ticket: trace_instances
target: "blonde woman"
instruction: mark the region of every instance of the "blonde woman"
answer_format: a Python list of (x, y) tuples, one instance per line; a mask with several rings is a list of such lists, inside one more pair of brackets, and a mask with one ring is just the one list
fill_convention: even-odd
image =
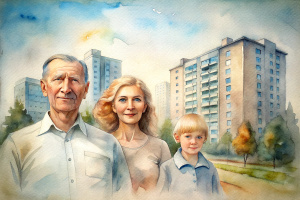
[(134, 193), (143, 190), (150, 191), (155, 188), (159, 175), (159, 169), (161, 164), (172, 157), (166, 142), (156, 137), (156, 128), (155, 124), (156, 120), (155, 109), (152, 103), (151, 93), (143, 81), (131, 76), (124, 76), (115, 80), (103, 94), (95, 106), (93, 113), (96, 120), (100, 125), (102, 129), (112, 134), (117, 138), (121, 145), (127, 162), (131, 178)]

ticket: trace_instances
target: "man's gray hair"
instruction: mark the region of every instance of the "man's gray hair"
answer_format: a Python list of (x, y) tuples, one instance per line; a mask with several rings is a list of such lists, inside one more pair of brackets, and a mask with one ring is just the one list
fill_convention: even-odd
[(87, 83), (88, 79), (88, 71), (87, 66), (85, 62), (81, 60), (79, 60), (73, 56), (68, 55), (64, 54), (56, 54), (47, 59), (43, 65), (43, 70), (42, 77), (44, 80), (46, 76), (48, 71), (48, 64), (52, 61), (56, 59), (59, 59), (68, 62), (79, 62), (82, 66), (84, 71), (85, 79), (85, 83)]

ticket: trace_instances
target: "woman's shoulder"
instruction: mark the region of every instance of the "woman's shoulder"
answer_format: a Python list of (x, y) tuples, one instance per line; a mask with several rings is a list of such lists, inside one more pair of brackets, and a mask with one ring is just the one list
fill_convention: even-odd
[(166, 142), (163, 140), (159, 138), (154, 136), (148, 135), (149, 140), (149, 144), (150, 143), (153, 145), (157, 145), (162, 146), (166, 145)]

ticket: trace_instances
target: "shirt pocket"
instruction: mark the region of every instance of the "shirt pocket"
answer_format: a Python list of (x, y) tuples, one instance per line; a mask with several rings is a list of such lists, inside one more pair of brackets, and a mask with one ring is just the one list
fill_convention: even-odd
[(96, 178), (100, 178), (101, 179), (110, 176), (111, 168), (111, 163), (110, 158), (100, 154), (92, 152), (88, 152), (86, 151), (84, 152), (85, 162), (85, 172), (87, 176)]

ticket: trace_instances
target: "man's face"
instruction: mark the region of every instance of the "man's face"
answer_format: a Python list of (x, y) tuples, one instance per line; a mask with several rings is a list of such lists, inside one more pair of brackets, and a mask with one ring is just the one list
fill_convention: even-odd
[(50, 110), (58, 113), (61, 112), (70, 112), (74, 111), (77, 113), (82, 100), (86, 98), (86, 95), (88, 91), (89, 83), (85, 84), (83, 68), (79, 62), (67, 62), (59, 59), (55, 59), (48, 64), (48, 71), (45, 80), (41, 80), (41, 85), (42, 91), (44, 96), (48, 96), (50, 104)]

